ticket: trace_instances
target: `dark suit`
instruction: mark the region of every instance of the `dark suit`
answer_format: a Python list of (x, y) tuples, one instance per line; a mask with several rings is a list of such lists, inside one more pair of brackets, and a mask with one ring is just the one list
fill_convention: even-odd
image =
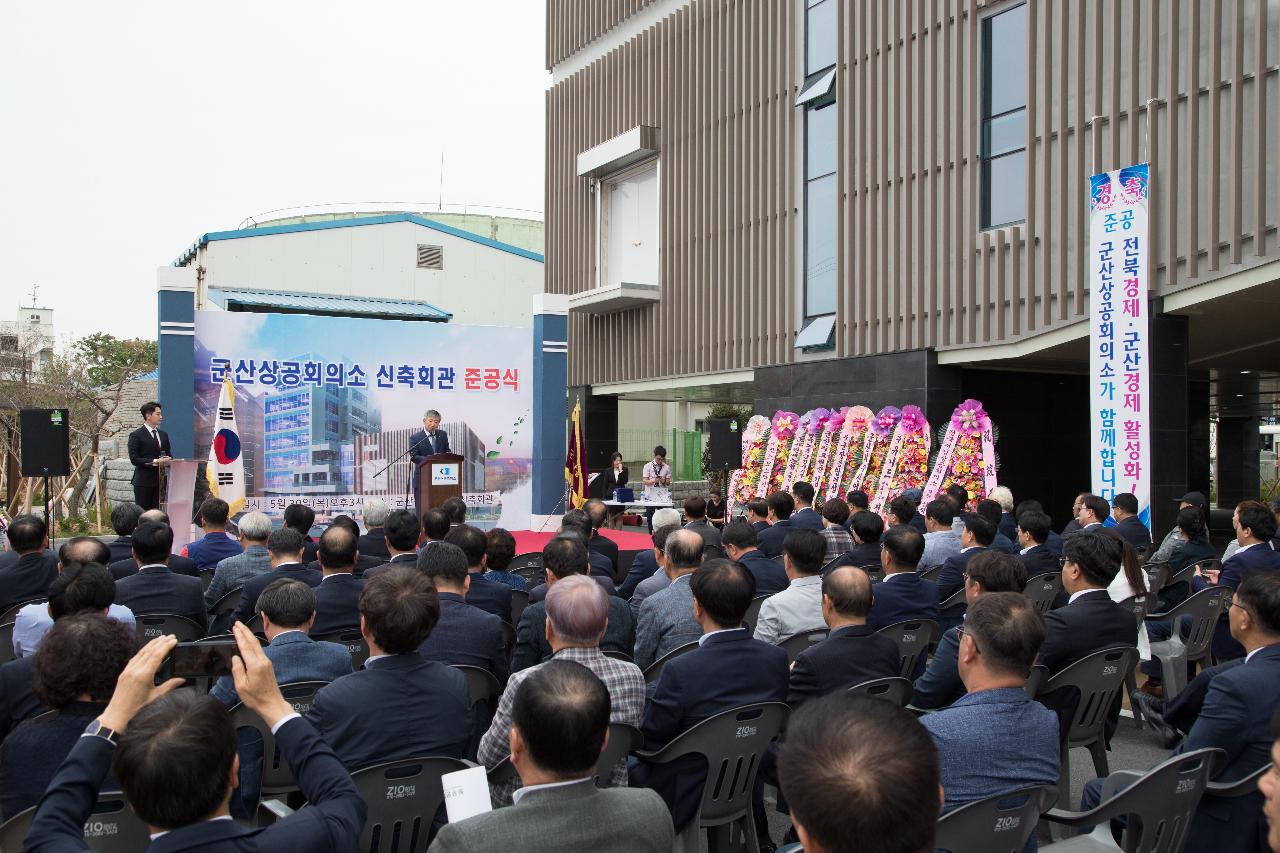
[(128, 607), (137, 616), (147, 614), (177, 614), (192, 620), (202, 627), (207, 625), (207, 613), (201, 583), (195, 578), (175, 574), (163, 565), (150, 565), (116, 583), (115, 603)]
[(109, 563), (113, 564), (123, 560), (132, 558), (132, 535), (119, 536), (111, 542), (107, 544), (111, 554)]
[(157, 430), (159, 443), (152, 435), (149, 427), (144, 425), (137, 428), (129, 434), (127, 446), (130, 461), (134, 466), (132, 480), (135, 502), (145, 510), (159, 508), (160, 500), (160, 481), (159, 468), (153, 464), (158, 457), (171, 455), (170, 439), (164, 430)]
[[(612, 597), (618, 597), (612, 580), (604, 576), (602, 572), (593, 569), (588, 576), (599, 584), (606, 594)], [(548, 586), (544, 581), (529, 590), (529, 603), (535, 603), (544, 601), (548, 591)]]
[(756, 578), (756, 595), (774, 594), (788, 588), (790, 581), (786, 574), (785, 569), (775, 560), (769, 558), (762, 553), (757, 548), (743, 554), (739, 562)]
[(888, 637), (876, 633), (869, 625), (845, 626), (832, 630), (827, 639), (799, 653), (791, 669), (787, 702), (794, 712), (805, 701), (873, 679), (897, 676), (900, 670), (900, 658), (897, 643)]
[(610, 565), (610, 579), (613, 580), (617, 576), (619, 561), (619, 549), (617, 543), (597, 531), (592, 531), (592, 535), (587, 544), (589, 552), (608, 558)]
[(401, 566), (411, 568), (416, 567), (417, 555), (414, 553), (401, 553), (392, 557), (386, 562), (380, 565), (365, 569), (362, 576), (366, 580), (394, 566)]
[(911, 518), (908, 525), (922, 535), (927, 532), (927, 527), (925, 517), (916, 512)]
[(305, 715), (350, 771), (378, 763), (421, 756), (446, 756), (463, 759), (472, 730), (472, 717), (465, 675), (442, 663), (426, 660), (416, 653), (389, 656), (368, 662), (363, 669), (338, 679), (318, 692), (310, 711)]
[[(708, 635), (701, 647), (669, 662), (663, 669), (640, 725), (648, 749), (660, 748), (694, 725), (720, 712), (752, 703), (786, 700), (789, 676), (787, 655), (781, 648), (753, 639), (745, 629)], [(631, 766), (631, 785), (651, 788), (659, 793), (672, 811), (673, 822), (678, 832), (693, 818), (700, 804), (702, 788), (706, 779), (706, 765), (700, 759), (690, 756), (665, 765), (647, 765), (640, 761)]]
[(411, 466), (410, 487), (415, 502), (416, 516), (421, 520), (423, 509), (420, 503), (419, 484), (419, 464), (427, 457), (441, 453), (451, 453), (447, 431), (436, 429), (430, 437), (425, 430), (420, 429), (410, 436), (409, 442)]
[(263, 590), (273, 581), (286, 578), (300, 580), (314, 588), (319, 586), (322, 578), (322, 574), (299, 563), (281, 564), (269, 572), (249, 578), (245, 583), (238, 606), (232, 615), (232, 621), (248, 623), (256, 613), (256, 603)]
[(34, 655), (10, 661), (0, 666), (0, 740), (7, 736), (10, 731), (23, 721), (48, 710), (35, 695), (33, 689)]
[(1018, 555), (1020, 548), (1009, 538), (997, 532), (990, 547), (995, 550), (1014, 555)]
[[(30, 720), (19, 726), (0, 745), (0, 817), (7, 820), (20, 812), (37, 805), (55, 774), (90, 722), (105, 710), (106, 703), (72, 701), (60, 709), (57, 714), (42, 720)], [(111, 789), (119, 790), (119, 783), (111, 777), (103, 784)]]
[[(511, 664), (511, 671), (516, 672), (550, 659), (552, 651), (546, 637), (546, 608), (543, 602), (529, 604), (525, 609), (516, 630), (516, 644)], [(635, 619), (629, 604), (615, 595), (608, 598), (609, 609), (606, 630), (599, 644), (600, 651), (618, 651), (633, 657), (635, 641)]]
[(318, 560), (318, 553), (319, 543), (308, 536), (304, 536), (303, 555), (303, 563), (310, 563)]
[(56, 556), (51, 558), (47, 552), (35, 551), (23, 555), (11, 566), (0, 570), (0, 611), (5, 610), (16, 604), (35, 598), (46, 597), (50, 585), (58, 574)]
[(773, 558), (781, 555), (785, 538), (795, 527), (789, 519), (783, 519), (772, 524), (765, 530), (757, 533), (757, 548), (768, 557)]
[[(1203, 560), (1214, 559), (1218, 554), (1209, 542), (1182, 542), (1169, 558), (1169, 572), (1171, 576)], [(1158, 591), (1161, 612), (1174, 608), (1189, 596), (1192, 583), (1178, 582)]]
[(439, 619), (428, 638), (419, 646), (418, 653), (425, 659), (452, 665), (470, 665), (488, 670), (501, 682), (505, 683), (508, 673), (508, 665), (501, 620), (496, 616), (466, 603), (462, 595), (441, 591), (438, 595), (440, 607)]
[(913, 619), (938, 620), (938, 599), (937, 584), (924, 579), (914, 572), (903, 572), (887, 576), (885, 580), (872, 586), (873, 602), (867, 623), (876, 630), (901, 621)]
[(1063, 538), (1056, 532), (1050, 531), (1044, 544), (1054, 556), (1061, 557), (1063, 550)]
[(373, 527), (359, 537), (357, 547), (358, 553), (362, 556), (380, 558), (379, 564), (387, 561), (390, 557), (385, 538), (384, 527)]
[[(970, 558), (988, 549), (978, 546), (964, 550), (960, 553), (947, 558), (937, 579), (938, 601), (939, 605), (964, 587), (964, 575)], [(963, 604), (938, 613), (940, 628), (944, 631), (959, 624), (963, 616), (965, 608)]]
[(622, 586), (618, 588), (616, 594), (625, 599), (629, 599), (639, 583), (653, 575), (658, 569), (656, 558), (652, 549), (646, 549), (636, 553), (627, 575), (623, 582)]
[(998, 533), (1002, 534), (1013, 542), (1017, 542), (1017, 524), (1016, 520), (1011, 512), (1003, 512), (997, 529)]
[(1025, 554), (1020, 554), (1019, 559), (1023, 562), (1028, 578), (1050, 573), (1060, 573), (1062, 567), (1058, 556), (1054, 555), (1046, 544), (1033, 545)]
[(316, 605), (315, 620), (309, 633), (318, 636), (328, 634), (341, 629), (359, 626), (358, 597), (365, 583), (348, 573), (337, 573), (323, 578), (315, 588)]
[(823, 528), (822, 516), (811, 507), (804, 507), (797, 510), (790, 516), (789, 520), (794, 528), (814, 530), (820, 532)]
[[(198, 578), (201, 574), (194, 561), (189, 558), (176, 554), (171, 554), (166, 564), (173, 573)], [(108, 568), (113, 578), (118, 581), (138, 573), (138, 564), (131, 555), (130, 557), (111, 563)]]
[[(625, 464), (617, 475), (611, 466), (600, 474), (601, 492), (606, 500), (611, 500), (615, 489), (624, 488), (629, 481), (629, 473)], [(623, 510), (623, 507), (609, 507), (612, 509)]]
[(764, 531), (769, 529), (770, 525), (767, 521), (756, 521), (751, 523), (752, 528), (756, 531), (757, 537)]
[(877, 542), (856, 544), (835, 562), (832, 568), (840, 566), (864, 566), (871, 565), (880, 566), (881, 543)]
[(683, 528), (697, 533), (704, 539), (704, 547), (713, 548), (718, 548), (722, 547), (721, 532), (708, 521), (704, 519), (699, 519), (687, 523)]
[[(1218, 585), (1236, 589), (1247, 575), (1254, 572), (1271, 572), (1280, 571), (1280, 554), (1272, 549), (1268, 541), (1236, 552), (1232, 557), (1222, 563)], [(1227, 612), (1223, 611), (1216, 626), (1212, 644), (1212, 655), (1220, 661), (1241, 657), (1244, 653), (1243, 647), (1230, 635)], [(1193, 588), (1198, 591), (1206, 586), (1202, 578), (1193, 579)]]
[(1114, 531), (1136, 548), (1150, 546), (1152, 542), (1151, 532), (1147, 527), (1137, 516), (1130, 516), (1117, 523)]
[[(171, 853), (196, 849), (210, 853), (274, 853), (281, 850), (303, 850), (321, 853), (355, 850), (365, 821), (367, 807), (351, 779), (325, 740), (306, 721), (294, 719), (283, 724), (275, 736), (279, 750), (293, 771), (308, 807), (264, 828), (251, 828), (232, 820), (203, 821), (171, 831), (149, 844), (148, 853)], [(51, 784), (35, 815), (23, 849), (32, 853), (63, 853), (88, 850), (83, 834), (102, 781), (109, 771), (115, 748), (101, 737), (79, 737)]]
[(943, 633), (924, 673), (915, 679), (911, 704), (918, 708), (929, 710), (947, 707), (966, 694), (966, 690), (958, 672), (959, 632), (953, 627)]
[(512, 620), (511, 592), (512, 588), (502, 583), (485, 579), (482, 572), (469, 572), (470, 584), (466, 597), (467, 603), (489, 613), (497, 615), (501, 620), (510, 624)]
[[(352, 573), (357, 579), (363, 579), (367, 571), (385, 565), (386, 560), (362, 554), (358, 554), (357, 561)], [(317, 559), (306, 563), (307, 567), (316, 571), (323, 573), (324, 569), (319, 560)]]

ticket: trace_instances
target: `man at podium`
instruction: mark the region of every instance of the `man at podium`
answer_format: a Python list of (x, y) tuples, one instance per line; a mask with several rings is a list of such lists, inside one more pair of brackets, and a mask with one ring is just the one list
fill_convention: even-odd
[(419, 463), (425, 458), (440, 453), (451, 453), (447, 431), (440, 429), (441, 415), (437, 410), (429, 409), (423, 415), (423, 429), (418, 431), (411, 436), (409, 445), (411, 465), (410, 487), (414, 498), (417, 518), (421, 519), (422, 514), (418, 486)]

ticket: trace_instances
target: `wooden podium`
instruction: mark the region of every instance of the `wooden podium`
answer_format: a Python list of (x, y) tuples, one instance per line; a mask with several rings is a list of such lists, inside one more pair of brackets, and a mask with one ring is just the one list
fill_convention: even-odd
[(451, 497), (461, 497), (463, 492), (462, 481), (462, 464), (465, 457), (452, 453), (440, 453), (423, 458), (418, 464), (417, 473), (417, 483), (418, 493), (415, 497), (423, 510), (437, 508)]

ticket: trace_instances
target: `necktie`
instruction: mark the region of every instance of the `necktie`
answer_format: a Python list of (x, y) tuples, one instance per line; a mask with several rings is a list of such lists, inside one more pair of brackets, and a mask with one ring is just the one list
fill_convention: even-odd
[(157, 431), (153, 428), (150, 430), (154, 441), (157, 443), (158, 447), (160, 444)]

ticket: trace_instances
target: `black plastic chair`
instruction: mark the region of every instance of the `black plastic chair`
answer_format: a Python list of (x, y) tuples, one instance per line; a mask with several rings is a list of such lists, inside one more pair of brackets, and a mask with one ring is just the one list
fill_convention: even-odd
[(512, 588), (511, 592), (512, 624), (518, 625), (522, 614), (526, 608), (529, 602), (529, 592), (525, 590), (521, 590)]
[(530, 590), (545, 581), (545, 571), (543, 565), (541, 552), (531, 552), (515, 556), (509, 565), (507, 571), (520, 576), (526, 583)]
[(644, 742), (643, 736), (639, 729), (631, 725), (619, 723), (610, 723), (608, 731), (608, 740), (596, 764), (595, 785), (602, 788), (610, 786), (613, 769), (628, 756), (642, 747)]
[(316, 641), (330, 642), (346, 647), (352, 657), (353, 669), (358, 670), (362, 667), (369, 656), (370, 652), (358, 625), (322, 634), (314, 634), (311, 638)]
[(617, 660), (623, 661), (629, 663), (634, 663), (634, 659), (629, 655), (623, 652), (615, 650), (602, 650), (602, 654), (606, 657)]
[(1135, 547), (1136, 554), (1140, 564), (1145, 564), (1154, 552), (1155, 548), (1153, 544), (1147, 544), (1145, 545), (1139, 545)]
[(967, 608), (966, 588), (962, 587), (939, 604), (939, 611), (947, 611), (955, 607), (960, 607), (965, 608), (957, 612), (962, 614)]
[(1069, 805), (1071, 789), (1070, 766), (1070, 750), (1079, 747), (1087, 748), (1092, 756), (1096, 776), (1107, 776), (1108, 768), (1105, 744), (1105, 725), (1110, 708), (1123, 688), (1129, 673), (1137, 663), (1138, 653), (1136, 647), (1124, 646), (1099, 650), (1069, 665), (1038, 686), (1034, 698), (1040, 698), (1061, 689), (1074, 688), (1080, 693), (1061, 751), (1058, 804), (1064, 806)]
[[(229, 590), (223, 595), (218, 600), (208, 611), (209, 631), (217, 631), (221, 634), (221, 629), (228, 629), (230, 624), (230, 616), (238, 607), (242, 596), (243, 584)], [(225, 625), (219, 623), (219, 617), (226, 617)]]
[(1060, 594), (1062, 589), (1061, 574), (1056, 572), (1035, 575), (1027, 580), (1022, 593), (1030, 600), (1037, 611), (1042, 615), (1050, 610), (1056, 597)]
[(16, 623), (11, 621), (0, 624), (0, 664), (6, 663), (16, 659), (17, 656), (13, 646), (13, 636)]
[(205, 638), (207, 633), (207, 628), (181, 615), (162, 613), (150, 613), (148, 614), (135, 614), (135, 628), (140, 641), (144, 644), (159, 636), (168, 635), (176, 636), (179, 642), (189, 642)]
[[(121, 792), (100, 792), (88, 819), (84, 825), (84, 841), (88, 849), (105, 853), (133, 853), (146, 849), (150, 843), (149, 828), (133, 812)], [(0, 825), (0, 851), (16, 853), (23, 849), (23, 842), (30, 828), (37, 807), (32, 807), (15, 815)]]
[(942, 564), (925, 568), (919, 571), (920, 579), (936, 582), (943, 568)]
[(787, 652), (789, 662), (794, 662), (799, 654), (812, 646), (822, 642), (828, 638), (830, 628), (820, 627), (806, 630), (780, 640), (776, 644)]
[(357, 770), (350, 775), (367, 806), (367, 817), (358, 848), (361, 853), (421, 853), (427, 849), (432, 820), (444, 801), (441, 777), (446, 774), (474, 766), (462, 760), (448, 757), (434, 756), (388, 762)]
[(894, 640), (898, 645), (901, 665), (900, 676), (904, 678), (911, 678), (921, 655), (926, 654), (931, 644), (935, 642), (939, 635), (939, 625), (932, 620), (905, 620), (881, 628), (876, 632)]
[(666, 663), (675, 658), (694, 650), (699, 647), (698, 641), (691, 641), (672, 650), (656, 660), (643, 670), (646, 684), (656, 682)]
[(16, 621), (16, 617), (19, 611), (30, 604), (43, 603), (47, 603), (47, 597), (42, 596), (27, 599), (16, 603), (4, 610), (0, 615), (0, 624), (5, 624)]
[(215, 574), (215, 569), (208, 569), (199, 572), (199, 580), (201, 581), (202, 591), (207, 591), (211, 585)]
[[(1201, 749), (1170, 758), (1144, 774), (1122, 773), (1104, 783), (1102, 803), (1085, 813), (1053, 808), (1042, 815), (1041, 820), (1068, 827), (1094, 827), (1090, 833), (1039, 848), (1046, 853), (1113, 853), (1118, 849), (1131, 853), (1180, 853), (1185, 844), (1192, 819), (1205, 791), (1217, 757), (1223, 756), (1220, 749)], [(1111, 818), (1128, 817), (1127, 825), (1119, 849), (1113, 839)], [(1121, 791), (1115, 791), (1115, 782), (1121, 779), (1131, 782)]]
[(1251, 773), (1233, 782), (1223, 782), (1209, 781), (1206, 793), (1218, 797), (1237, 797), (1253, 793), (1258, 790), (1258, 782), (1271, 768), (1272, 764), (1266, 763)]
[[(1149, 611), (1158, 601), (1156, 594), (1143, 592), (1129, 597), (1116, 603), (1132, 611), (1140, 630)], [(1144, 716), (1141, 704), (1132, 698), (1137, 692), (1136, 671), (1131, 669), (1126, 679), (1125, 687), (1133, 714), (1135, 725), (1142, 729)]]
[(502, 620), (501, 625), (503, 633), (503, 645), (508, 661), (512, 658), (517, 637), (517, 633), (515, 627), (510, 623)]
[(1041, 812), (1053, 802), (1056, 792), (1053, 788), (1036, 786), (971, 802), (957, 808), (939, 819), (933, 849), (955, 853), (1019, 853), (1036, 827)]
[(865, 681), (847, 688), (847, 693), (861, 693), (881, 697), (904, 708), (908, 706), (913, 695), (913, 684), (908, 678), (900, 677), (887, 677)]
[(637, 757), (652, 764), (666, 764), (688, 755), (703, 756), (708, 770), (697, 815), (677, 836), (673, 850), (683, 853), (698, 853), (703, 829), (709, 831), (708, 853), (724, 853), (736, 847), (731, 841), (735, 829), (740, 832), (747, 850), (756, 850), (758, 846), (752, 807), (752, 794), (760, 762), (769, 745), (782, 731), (790, 710), (784, 703), (768, 701), (728, 710), (707, 719), (687, 730), (660, 750), (636, 752)]
[(498, 680), (489, 670), (471, 665), (463, 665), (453, 664), (453, 668), (462, 672), (466, 679), (473, 722), (473, 733), (467, 748), (466, 757), (473, 760), (476, 756), (481, 738), (488, 729), (498, 704), (498, 700), (502, 693), (502, 687)]
[(746, 612), (743, 618), (743, 624), (750, 632), (754, 632), (758, 620), (760, 608), (765, 600), (770, 597), (770, 594), (761, 594), (754, 597), (750, 603)]
[[(1170, 701), (1186, 687), (1189, 663), (1207, 664), (1211, 654), (1211, 644), (1220, 614), (1229, 608), (1233, 595), (1232, 588), (1214, 586), (1202, 590), (1190, 596), (1172, 609), (1162, 613), (1153, 613), (1146, 616), (1146, 622), (1169, 621), (1171, 625), (1171, 634), (1168, 640), (1150, 643), (1152, 657), (1160, 660), (1162, 672), (1165, 701)], [(1186, 636), (1182, 636), (1181, 627), (1188, 622)]]
[(870, 579), (873, 584), (883, 581), (885, 575), (883, 568), (880, 564), (866, 564), (858, 567), (868, 574)]
[[(261, 736), (263, 747), (263, 757), (261, 773), (261, 795), (282, 795), (298, 790), (292, 769), (277, 748), (274, 736), (263, 719), (241, 702), (228, 709), (235, 729), (251, 728)], [(279, 685), (281, 693), (297, 713), (305, 715), (314, 703), (316, 694), (329, 683), (321, 681), (313, 681)]]

